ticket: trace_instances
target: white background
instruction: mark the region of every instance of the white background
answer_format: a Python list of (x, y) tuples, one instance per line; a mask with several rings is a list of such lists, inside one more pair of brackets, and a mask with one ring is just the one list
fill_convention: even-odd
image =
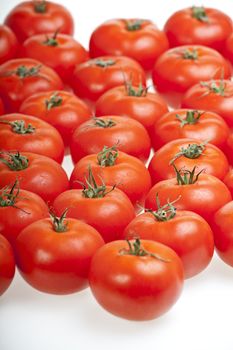
[[(180, 350), (233, 350), (233, 269), (223, 263), (216, 255), (207, 269), (199, 275), (185, 282), (183, 293), (177, 303), (167, 314), (153, 321), (141, 322), (131, 322), (112, 316), (105, 311), (96, 303), (88, 289), (69, 296), (57, 296), (40, 293), (32, 288), (17, 274), (12, 284), (8, 290), (0, 299), (0, 350), (84, 350), (88, 349), (115, 350), (130, 348), (136, 350), (142, 349), (165, 350), (175, 349)], [(88, 40), (91, 33), (97, 25), (107, 19), (120, 17), (131, 18), (135, 17), (152, 19), (161, 28), (170, 14), (181, 8), (194, 5), (194, 0), (166, 0), (162, 1), (136, 0), (132, 1), (108, 0), (66, 0), (65, 5), (73, 14), (75, 21), (75, 38), (88, 48)], [(233, 16), (233, 0), (211, 1), (203, 0), (195, 4), (218, 8)], [(0, 0), (0, 20), (2, 21), (9, 10), (20, 1), (14, 0)], [(63, 163), (70, 172), (69, 158)]]

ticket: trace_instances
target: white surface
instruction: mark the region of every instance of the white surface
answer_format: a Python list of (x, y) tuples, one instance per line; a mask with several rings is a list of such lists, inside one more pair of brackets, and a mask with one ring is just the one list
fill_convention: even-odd
[[(232, 328), (233, 302), (233, 270), (215, 256), (208, 268), (201, 274), (185, 282), (183, 293), (172, 310), (157, 320), (146, 322), (130, 322), (113, 316), (104, 311), (95, 301), (88, 289), (79, 293), (68, 296), (57, 296), (40, 293), (33, 289), (17, 274), (10, 288), (0, 299), (0, 350), (84, 350), (88, 349), (115, 350), (130, 348), (136, 350), (142, 349), (165, 350), (175, 349), (182, 350), (233, 350)], [(180, 1), (168, 0), (163, 1), (149, 0), (140, 1), (88, 0), (80, 1), (66, 0), (65, 4), (72, 12), (75, 19), (76, 29), (76, 37), (84, 46), (88, 47), (88, 39), (93, 29), (104, 20), (116, 17), (132, 17), (150, 18), (161, 28), (168, 16), (177, 9), (193, 5), (193, 0)], [(233, 0), (213, 1), (204, 0), (194, 5), (202, 5), (218, 8), (229, 14), (233, 12)], [(0, 18), (1, 22), (10, 9), (21, 1), (13, 0), (0, 0)], [(70, 167), (68, 157), (65, 162), (66, 168)]]

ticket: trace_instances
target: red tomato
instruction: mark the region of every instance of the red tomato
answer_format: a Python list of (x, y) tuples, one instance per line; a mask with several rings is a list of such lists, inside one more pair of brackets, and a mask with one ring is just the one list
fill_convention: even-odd
[(0, 234), (0, 296), (7, 290), (11, 283), (14, 277), (15, 271), (15, 263), (13, 251), (11, 246), (5, 237)]
[(57, 130), (49, 124), (37, 118), (17, 113), (0, 116), (0, 148), (8, 151), (15, 150), (40, 154), (51, 158), (55, 160), (60, 163), (62, 162), (64, 155), (64, 145), (61, 137)]
[(151, 132), (151, 136), (153, 148), (156, 150), (160, 148), (167, 143), (174, 140), (184, 138), (192, 138), (203, 142), (207, 140), (220, 149), (224, 149), (226, 145), (226, 141), (229, 135), (230, 131), (224, 120), (220, 116), (213, 112), (196, 110), (182, 109), (177, 109), (165, 114), (155, 122), (154, 126)]
[(206, 144), (200, 141), (193, 139), (177, 139), (169, 142), (156, 151), (149, 164), (149, 169), (153, 183), (166, 179), (174, 177), (175, 173), (172, 163), (179, 169), (184, 168), (188, 170), (192, 170), (194, 166), (198, 167), (198, 170), (204, 170), (206, 174), (214, 175), (220, 179), (224, 178), (229, 169), (229, 166), (227, 158), (221, 150), (212, 144)]
[(71, 137), (75, 129), (81, 124), (91, 118), (92, 112), (90, 108), (80, 99), (71, 93), (66, 91), (50, 91), (46, 92), (38, 93), (28, 97), (22, 104), (20, 108), (20, 112), (25, 114), (32, 115), (44, 120), (54, 126), (60, 133), (66, 146), (70, 143)]
[(33, 223), (22, 230), (16, 241), (16, 259), (19, 270), (24, 279), (33, 287), (43, 292), (55, 294), (70, 294), (82, 290), (88, 286), (88, 282), (87, 278), (91, 259), (94, 254), (104, 243), (103, 239), (95, 229), (88, 225), (80, 221), (69, 218), (67, 219), (54, 217), (52, 224), (51, 219), (43, 219)]
[(33, 222), (43, 218), (48, 217), (48, 208), (44, 201), (39, 196), (32, 192), (20, 189), (18, 181), (17, 181), (11, 186), (7, 186), (0, 189), (0, 230), (1, 234), (7, 238), (10, 243), (14, 246), (17, 237), (21, 230)]
[(76, 66), (71, 82), (71, 85), (75, 93), (82, 98), (93, 102), (97, 100), (103, 93), (112, 88), (124, 84), (125, 81), (131, 81), (132, 85), (142, 84), (144, 87), (146, 84), (146, 80), (145, 73), (139, 63), (132, 59), (124, 56), (102, 56), (88, 61)]
[(22, 42), (27, 38), (33, 35), (43, 33), (49, 33), (54, 32), (59, 29), (60, 32), (72, 35), (74, 30), (74, 25), (72, 17), (68, 10), (59, 4), (48, 1), (38, 0), (40, 1), (24, 1), (19, 4), (12, 9), (6, 18), (5, 22), (15, 33), (19, 41)]
[(231, 33), (231, 34), (227, 39), (225, 43), (224, 52), (224, 56), (230, 60), (228, 61), (230, 61), (232, 65), (233, 63), (233, 33)]
[(2, 153), (0, 155), (0, 187), (4, 187), (10, 183), (14, 183), (17, 178), (20, 182), (21, 188), (35, 193), (42, 197), (45, 202), (52, 202), (56, 196), (69, 188), (69, 182), (66, 174), (60, 164), (48, 157), (27, 152), (16, 153), (10, 152)]
[(181, 293), (183, 284), (183, 268), (181, 260), (173, 250), (166, 246), (157, 242), (146, 240), (139, 241), (139, 240), (128, 242), (120, 240), (105, 245), (98, 250), (94, 256), (91, 263), (89, 275), (89, 282), (92, 293), (100, 305), (109, 312), (117, 316), (131, 320), (149, 320), (160, 316), (169, 310), (177, 300)]
[(137, 205), (143, 206), (145, 197), (151, 187), (151, 181), (149, 172), (143, 163), (138, 159), (123, 152), (118, 152), (116, 147), (105, 147), (100, 153), (89, 155), (79, 160), (72, 172), (70, 180), (71, 188), (82, 188), (80, 182), (85, 182), (85, 177), (87, 177), (89, 167), (91, 166), (94, 175), (96, 179), (97, 184), (101, 185), (103, 180), (106, 185), (112, 186), (116, 185), (120, 189), (128, 196), (138, 212), (139, 206)]
[(156, 93), (148, 92), (146, 88), (144, 88), (140, 85), (136, 87), (126, 83), (126, 85), (113, 88), (104, 93), (96, 102), (96, 116), (112, 115), (116, 115), (133, 118), (140, 122), (147, 130), (150, 133), (153, 126), (158, 119), (164, 114), (168, 111), (168, 107), (164, 99), (160, 95)]
[(223, 180), (223, 181), (226, 185), (230, 191), (233, 199), (233, 168), (230, 168), (228, 172)]
[(4, 25), (0, 25), (0, 64), (1, 64), (15, 57), (19, 48), (18, 46), (18, 42), (14, 33), (8, 26)]
[(164, 26), (164, 30), (167, 35), (169, 42), (172, 47), (176, 46), (197, 44), (211, 47), (217, 50), (222, 50), (227, 37), (232, 33), (232, 19), (224, 13), (217, 9), (194, 6), (180, 10), (171, 15)]
[(75, 131), (72, 137), (70, 147), (71, 155), (74, 163), (75, 163), (82, 158), (87, 155), (100, 152), (104, 146), (112, 147), (115, 144), (119, 150), (136, 157), (145, 162), (149, 158), (151, 144), (149, 135), (141, 123), (131, 118), (116, 116), (105, 116), (100, 118), (94, 118), (80, 125)]
[(0, 115), (3, 115), (4, 113), (4, 108), (3, 103), (1, 97), (0, 100)]
[(231, 74), (230, 67), (227, 61), (216, 51), (207, 47), (199, 45), (186, 45), (171, 49), (163, 53), (156, 62), (152, 72), (152, 76), (154, 84), (159, 92), (164, 93), (165, 97), (175, 106), (179, 104), (182, 96), (190, 87), (197, 83), (211, 79), (226, 78), (230, 78)]
[(225, 149), (224, 151), (228, 159), (230, 164), (233, 165), (233, 130), (231, 129), (230, 135), (229, 135), (227, 140)]
[(21, 55), (23, 57), (27, 57), (35, 59), (54, 69), (63, 81), (70, 83), (73, 72), (76, 65), (82, 63), (88, 59), (88, 54), (82, 45), (70, 36), (65, 34), (62, 34), (55, 32), (55, 34), (41, 34), (33, 36), (29, 38), (23, 43)]
[(5, 111), (9, 113), (18, 111), (20, 106), (25, 99), (33, 94), (37, 92), (48, 91), (56, 89), (63, 89), (63, 84), (61, 80), (57, 74), (50, 68), (33, 59), (26, 58), (24, 59), (18, 59), (10, 60), (6, 62), (0, 66), (0, 96), (2, 99), (5, 107)]
[(189, 108), (207, 110), (214, 112), (220, 115), (225, 121), (229, 127), (233, 127), (233, 82), (229, 80), (211, 80), (211, 81), (199, 83), (190, 88), (185, 94), (180, 105), (185, 108)]
[(160, 31), (152, 21), (144, 19), (113, 19), (107, 21), (96, 28), (91, 36), (89, 45), (91, 57), (97, 57), (107, 55), (119, 56), (120, 55), (131, 57), (140, 63), (144, 69), (148, 70), (152, 69), (155, 61), (169, 46), (168, 41), (164, 32)]

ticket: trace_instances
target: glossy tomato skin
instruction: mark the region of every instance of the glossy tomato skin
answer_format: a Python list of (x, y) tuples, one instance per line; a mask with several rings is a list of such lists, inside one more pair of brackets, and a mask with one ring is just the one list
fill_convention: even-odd
[(233, 169), (231, 166), (228, 172), (223, 180), (223, 181), (226, 185), (230, 191), (233, 199)]
[[(101, 151), (104, 146), (112, 147), (115, 144), (119, 150), (138, 158), (145, 162), (148, 158), (150, 153), (151, 143), (150, 138), (146, 130), (141, 123), (131, 118), (116, 116), (105, 116), (100, 118), (90, 120), (80, 125), (73, 134), (70, 145), (71, 155), (74, 163), (75, 163), (86, 155), (97, 153)], [(110, 120), (116, 124), (109, 127), (102, 127), (95, 124), (100, 119), (107, 123)]]
[(143, 207), (144, 203), (145, 197), (151, 187), (151, 180), (149, 172), (143, 163), (138, 159), (123, 152), (119, 152), (115, 164), (111, 166), (106, 166), (106, 167), (99, 165), (96, 154), (89, 155), (79, 160), (72, 172), (70, 180), (70, 184), (71, 188), (82, 188), (80, 182), (85, 182), (85, 179), (88, 175), (88, 167), (91, 166), (92, 171), (98, 185), (101, 185), (103, 180), (106, 185), (112, 186), (116, 185), (120, 189), (128, 196), (137, 211), (139, 210), (139, 205)]
[[(64, 155), (64, 146), (63, 141), (60, 135), (56, 129), (52, 126), (46, 122), (35, 117), (30, 116), (18, 113), (14, 113), (10, 114), (7, 114), (0, 116), (0, 149), (4, 149), (6, 151), (16, 150), (26, 152), (30, 152), (43, 155), (53, 159), (59, 163), (61, 163), (63, 159)], [(34, 129), (34, 131), (24, 134), (19, 133), (15, 131), (13, 126), (6, 123), (12, 123), (19, 121), (24, 121), (26, 129), (30, 124)]]
[(100, 235), (95, 229), (84, 223), (74, 219), (69, 218), (66, 220), (67, 226), (67, 231), (63, 232), (56, 232), (50, 219), (43, 219), (33, 223), (22, 230), (16, 241), (16, 259), (19, 270), (24, 279), (33, 287), (43, 292), (55, 294), (68, 294), (77, 292), (87, 287), (88, 283), (87, 280), (90, 262), (93, 255), (104, 243)]
[[(119, 56), (120, 55), (131, 57), (140, 63), (144, 69), (148, 70), (152, 69), (155, 61), (169, 46), (168, 41), (164, 32), (160, 31), (154, 23), (149, 20), (131, 19), (113, 19), (103, 23), (95, 29), (91, 36), (89, 45), (91, 57), (97, 57), (107, 55)], [(130, 30), (129, 28), (135, 24), (138, 25), (138, 29)]]
[(10, 244), (4, 236), (0, 234), (0, 296), (7, 290), (11, 283), (14, 277), (15, 271), (15, 261), (14, 257), (13, 250)]
[[(0, 66), (0, 97), (2, 98), (6, 112), (9, 113), (18, 111), (20, 106), (25, 99), (31, 95), (37, 92), (48, 91), (58, 89), (63, 89), (63, 84), (59, 76), (50, 68), (40, 63), (39, 61), (27, 58), (20, 58), (7, 61)], [(23, 78), (19, 76), (19, 69), (23, 70), (22, 67), (28, 70), (33, 69), (37, 71), (37, 73), (27, 76)]]
[(0, 64), (1, 64), (15, 57), (16, 57), (18, 48), (18, 42), (14, 33), (8, 26), (4, 25), (0, 25)]
[(178, 11), (171, 15), (165, 24), (164, 29), (165, 32), (169, 41), (170, 46), (173, 47), (183, 45), (188, 45), (197, 44), (207, 46), (219, 51), (222, 51), (225, 42), (228, 37), (232, 31), (232, 22), (231, 18), (221, 11), (217, 9), (209, 8), (203, 8), (206, 14), (206, 20), (201, 20), (193, 16), (193, 9), (190, 7)]
[(202, 271), (207, 267), (211, 260), (214, 252), (214, 244), (213, 233), (207, 222), (199, 215), (190, 211), (177, 211), (175, 217), (167, 221), (157, 221), (151, 212), (146, 212), (141, 214), (131, 221), (124, 231), (124, 237), (127, 239), (131, 239), (135, 237), (142, 239), (152, 240), (168, 246), (176, 252), (181, 259), (183, 264), (185, 278), (189, 278), (194, 276)]
[[(223, 150), (225, 149), (226, 143), (230, 132), (229, 128), (222, 117), (221, 117), (215, 113), (208, 111), (202, 111), (186, 109), (176, 109), (165, 114), (158, 119), (155, 123), (151, 132), (151, 138), (153, 147), (156, 151), (167, 143), (176, 139), (187, 138), (192, 138), (203, 142), (207, 140), (212, 144)], [(185, 122), (187, 113), (194, 113), (195, 116), (200, 115), (200, 117), (196, 123), (190, 124), (183, 124), (177, 117), (181, 118)]]
[[(20, 113), (22, 113), (35, 116), (41, 119), (54, 126), (58, 130), (62, 137), (65, 145), (69, 145), (73, 133), (76, 128), (84, 122), (91, 118), (92, 112), (88, 105), (83, 101), (70, 92), (64, 91), (59, 91), (53, 91), (37, 93), (29, 97), (24, 101), (20, 107)], [(61, 101), (56, 105), (56, 103), (52, 106), (47, 103), (55, 97)]]
[(35, 193), (42, 197), (46, 203), (47, 202), (52, 203), (55, 198), (61, 193), (69, 189), (69, 181), (66, 173), (59, 163), (48, 157), (27, 152), (21, 152), (20, 154), (28, 159), (28, 167), (25, 169), (17, 171), (11, 170), (7, 165), (0, 161), (0, 187), (4, 187), (10, 183), (14, 183), (17, 178), (20, 182), (20, 186), (21, 188)]
[(128, 249), (128, 245), (126, 241), (119, 240), (114, 242), (109, 243), (99, 249), (94, 256), (92, 260), (89, 275), (89, 282), (92, 293), (100, 305), (109, 312), (116, 316), (131, 320), (143, 321), (144, 320), (150, 320), (160, 316), (169, 310), (179, 297), (181, 293), (183, 284), (183, 268), (181, 260), (173, 250), (157, 242), (146, 240), (141, 240), (141, 246), (149, 252), (159, 255), (162, 259), (167, 260), (166, 262), (150, 256), (136, 256), (122, 253)]
[(15, 33), (19, 41), (22, 42), (29, 37), (36, 34), (45, 33), (49, 33), (54, 32), (59, 29), (59, 32), (67, 34), (72, 35), (74, 30), (74, 25), (72, 17), (70, 13), (62, 5), (48, 1), (45, 2), (45, 11), (38, 11), (36, 8), (37, 5), (35, 1), (24, 1), (19, 4), (13, 8), (5, 19), (4, 23), (10, 27)]
[(170, 202), (177, 200), (176, 205), (177, 210), (185, 210), (192, 211), (202, 216), (208, 223), (212, 222), (214, 213), (225, 204), (232, 200), (231, 193), (225, 184), (220, 180), (214, 176), (202, 173), (194, 184), (188, 185), (178, 185), (176, 178), (167, 179), (159, 182), (154, 185), (146, 196), (145, 207), (152, 210), (157, 210), (156, 201), (156, 195), (158, 192), (161, 205), (166, 205), (168, 197)]
[[(71, 86), (73, 89), (75, 94), (81, 98), (89, 101), (94, 102), (104, 93), (111, 88), (122, 85), (127, 81), (131, 81), (133, 85), (137, 85), (141, 84), (146, 87), (146, 78), (145, 73), (139, 63), (129, 57), (121, 56), (104, 56), (89, 60), (81, 64), (76, 66), (72, 77)], [(109, 64), (106, 67), (105, 64)]]
[(233, 33), (231, 33), (231, 34), (227, 39), (225, 43), (224, 50), (224, 55), (231, 63), (232, 65), (233, 63)]
[(4, 113), (4, 107), (2, 99), (0, 97), (0, 115), (3, 115)]
[[(81, 189), (74, 189), (62, 193), (54, 200), (53, 206), (58, 215), (62, 214), (66, 208), (69, 208), (69, 216), (83, 221), (95, 228), (100, 233), (106, 243), (107, 242), (122, 238), (123, 231), (128, 224), (135, 216), (134, 208), (128, 197), (119, 189), (116, 188), (108, 193), (102, 198), (86, 198), (84, 197)], [(106, 185), (107, 191), (111, 191), (112, 187)]]
[[(102, 95), (96, 102), (96, 116), (113, 115), (117, 115), (132, 118), (140, 122), (147, 130), (150, 133), (153, 126), (158, 119), (164, 114), (168, 112), (168, 108), (167, 104), (163, 98), (159, 94), (155, 93), (149, 92), (140, 96), (131, 96), (128, 94), (126, 86), (120, 86), (109, 90)], [(139, 89), (136, 86), (132, 88), (136, 91)]]
[[(175, 167), (179, 170), (183, 168), (190, 171), (196, 166), (198, 171), (203, 169), (206, 174), (214, 175), (215, 176), (222, 180), (225, 176), (229, 169), (229, 164), (227, 159), (224, 153), (218, 148), (209, 143), (205, 145), (205, 148), (198, 158), (188, 158), (183, 155), (174, 160)], [(171, 178), (175, 176), (175, 172), (173, 167), (170, 163), (173, 158), (181, 151), (181, 148), (186, 148), (190, 145), (194, 144), (201, 145), (203, 142), (193, 139), (177, 139), (169, 142), (156, 151), (151, 160), (148, 168), (151, 175), (153, 185), (154, 184), (165, 179)]]

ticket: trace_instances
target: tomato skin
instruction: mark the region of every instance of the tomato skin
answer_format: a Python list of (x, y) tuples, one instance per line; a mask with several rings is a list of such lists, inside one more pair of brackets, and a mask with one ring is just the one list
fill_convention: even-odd
[(10, 244), (4, 236), (0, 234), (0, 296), (7, 290), (11, 283), (14, 277), (15, 271), (15, 261), (14, 257), (13, 250)]
[[(135, 216), (134, 208), (128, 197), (119, 189), (116, 188), (107, 194), (102, 198), (85, 198), (82, 193), (82, 189), (74, 189), (62, 193), (54, 200), (53, 206), (58, 215), (62, 214), (66, 208), (69, 208), (69, 216), (83, 221), (95, 228), (100, 233), (106, 243), (107, 242), (122, 238), (123, 231), (128, 224)], [(107, 190), (111, 190), (112, 187), (106, 186)]]
[(192, 138), (203, 142), (207, 140), (212, 144), (223, 150), (224, 150), (226, 145), (226, 141), (228, 137), (230, 132), (229, 128), (225, 122), (222, 117), (221, 117), (215, 113), (207, 111), (192, 111), (194, 112), (201, 113), (201, 116), (196, 124), (186, 124), (182, 127), (181, 123), (176, 116), (177, 114), (183, 120), (185, 120), (187, 112), (193, 112), (189, 109), (176, 109), (165, 114), (158, 119), (155, 123), (151, 132), (151, 138), (153, 147), (156, 151), (167, 143), (176, 139), (187, 138)]
[(0, 25), (0, 64), (1, 64), (15, 57), (16, 57), (17, 51), (19, 49), (18, 44), (18, 42), (14, 33), (8, 26), (4, 25)]
[[(89, 101), (94, 102), (104, 93), (108, 90), (116, 86), (123, 85), (125, 81), (131, 81), (133, 85), (137, 85), (141, 84), (146, 87), (146, 78), (145, 73), (140, 65), (134, 60), (128, 57), (122, 56), (103, 56), (85, 62), (77, 65), (74, 71), (71, 82), (71, 86), (73, 89), (75, 94), (81, 98)], [(105, 62), (110, 61), (114, 62), (113, 64), (108, 66), (102, 67), (95, 63), (99, 61)]]
[[(11, 59), (0, 66), (0, 96), (3, 100), (6, 113), (17, 112), (20, 106), (25, 99), (35, 93), (38, 92), (63, 89), (63, 84), (59, 76), (50, 68), (46, 66), (41, 64), (39, 61), (27, 58)], [(15, 74), (17, 68), (24, 66), (28, 69), (40, 67), (38, 75), (30, 76), (23, 78), (21, 78)]]
[(106, 121), (111, 120), (117, 124), (113, 126), (105, 128), (97, 126), (96, 125), (95, 119), (90, 120), (80, 125), (75, 131), (72, 136), (70, 147), (71, 155), (74, 163), (75, 163), (86, 155), (97, 153), (101, 151), (104, 146), (112, 147), (115, 144), (119, 150), (138, 158), (145, 162), (148, 158), (150, 153), (151, 143), (150, 138), (146, 130), (141, 123), (131, 118), (116, 116), (110, 116), (104, 116), (100, 119)]
[(4, 113), (4, 107), (1, 97), (0, 99), (0, 115), (3, 115)]
[(135, 22), (135, 19), (113, 19), (105, 22), (98, 26), (94, 31), (91, 36), (89, 45), (91, 57), (95, 57), (107, 55), (119, 56), (120, 55), (131, 57), (140, 63), (144, 69), (148, 70), (152, 69), (155, 61), (169, 46), (168, 41), (164, 32), (160, 31), (154, 23), (149, 20), (142, 20), (139, 29), (131, 31), (127, 29), (127, 22)]
[(86, 288), (88, 284), (87, 280), (90, 262), (93, 255), (104, 243), (100, 235), (95, 229), (84, 223), (75, 219), (67, 218), (67, 232), (55, 232), (50, 219), (43, 219), (33, 223), (22, 230), (16, 241), (16, 257), (17, 265), (22, 276), (31, 286), (43, 292), (55, 294), (68, 294), (76, 292)]
[(225, 43), (224, 51), (224, 55), (231, 63), (232, 65), (233, 63), (233, 33), (231, 33), (231, 34), (227, 39)]
[(184, 267), (184, 274), (186, 279), (194, 276), (202, 271), (207, 267), (211, 260), (214, 252), (214, 244), (213, 233), (207, 222), (200, 216), (193, 212), (187, 211), (177, 211), (175, 217), (167, 221), (157, 221), (151, 212), (146, 212), (141, 214), (131, 221), (124, 231), (124, 237), (127, 239), (131, 239), (135, 237), (142, 239), (152, 240), (164, 244), (174, 250), (181, 259)]
[(46, 1), (46, 11), (43, 13), (35, 11), (35, 1), (24, 1), (19, 4), (13, 8), (5, 19), (4, 23), (10, 27), (15, 33), (19, 41), (22, 42), (29, 37), (36, 34), (49, 33), (54, 32), (59, 29), (59, 32), (67, 34), (72, 35), (74, 30), (74, 25), (72, 17), (68, 10), (63, 7), (62, 5), (48, 1)]
[(150, 256), (139, 256), (127, 255), (120, 253), (125, 249), (129, 249), (126, 241), (119, 240), (105, 245), (97, 251), (92, 260), (89, 275), (89, 282), (92, 293), (100, 305), (109, 312), (116, 316), (131, 320), (150, 320), (160, 316), (169, 310), (179, 297), (181, 293), (183, 284), (183, 267), (180, 259), (173, 250), (157, 242), (146, 240), (141, 240), (141, 246), (146, 250), (152, 253), (157, 254), (163, 258), (169, 260), (169, 262), (162, 261)]
[[(21, 114), (17, 113), (7, 114), (0, 116), (0, 149), (9, 150), (7, 151), (15, 150), (34, 153), (43, 155), (49, 157), (53, 159), (59, 163), (61, 163), (64, 157), (64, 145), (61, 137), (57, 130), (53, 127), (44, 121), (34, 117)], [(13, 131), (11, 125), (3, 124), (6, 122), (13, 122), (18, 121), (24, 121), (27, 128), (30, 123), (36, 130), (32, 133), (24, 134), (20, 134)]]
[(228, 172), (223, 180), (223, 181), (230, 191), (233, 199), (233, 169), (231, 166)]
[[(197, 158), (192, 159), (184, 156), (178, 158), (173, 162), (178, 170), (184, 168), (191, 171), (195, 165), (198, 171), (204, 169), (205, 173), (208, 174), (213, 175), (222, 180), (225, 176), (229, 169), (229, 164), (227, 159), (224, 153), (220, 149), (213, 145), (208, 143), (200, 156)], [(152, 183), (156, 183), (162, 180), (174, 177), (175, 173), (173, 166), (168, 163), (175, 157), (175, 155), (181, 151), (181, 148), (187, 148), (191, 144), (195, 144), (199, 145), (203, 142), (193, 139), (177, 139), (169, 142), (156, 151), (151, 160), (148, 168), (152, 179)]]
[(192, 16), (192, 8), (186, 8), (176, 12), (170, 16), (165, 24), (164, 29), (169, 41), (170, 46), (173, 47), (183, 45), (188, 45), (197, 44), (207, 46), (217, 50), (221, 51), (227, 38), (232, 31), (232, 22), (231, 18), (221, 11), (217, 9), (209, 8), (204, 8), (208, 19), (207, 21), (202, 21)]

